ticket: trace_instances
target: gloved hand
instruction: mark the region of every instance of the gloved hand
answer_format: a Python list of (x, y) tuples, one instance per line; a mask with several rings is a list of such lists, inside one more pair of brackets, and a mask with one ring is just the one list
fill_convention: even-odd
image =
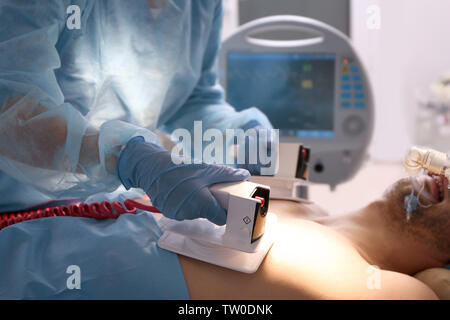
[(211, 193), (208, 188), (211, 184), (246, 180), (251, 176), (247, 170), (233, 168), (226, 166), (199, 164), (175, 164), (172, 160), (172, 156), (180, 158), (158, 145), (145, 142), (142, 137), (135, 137), (129, 141), (119, 156), (118, 165), (118, 174), (124, 186), (128, 189), (132, 187), (141, 188), (147, 193), (153, 203), (166, 217), (178, 220), (201, 218), (206, 218), (215, 224), (222, 225), (226, 223), (226, 212)]
[[(245, 140), (245, 163), (240, 165), (238, 162), (236, 167), (246, 169), (253, 175), (274, 175), (277, 165), (276, 160), (277, 162), (278, 141), (275, 141), (275, 138), (270, 129), (262, 126), (258, 121), (253, 120), (240, 127), (240, 128), (246, 131), (253, 128), (256, 132), (256, 141), (254, 136), (246, 136)], [(250, 146), (254, 145), (257, 146), (256, 153), (257, 158), (257, 163), (250, 163), (250, 153), (251, 155)], [(272, 159), (266, 159), (261, 163), (260, 153)], [(267, 142), (260, 145), (260, 139), (265, 139)], [(266, 150), (260, 150), (260, 146), (266, 146)], [(265, 160), (269, 160), (268, 164)], [(265, 171), (261, 171), (264, 167)], [(238, 147), (243, 148), (244, 146), (240, 146)], [(265, 130), (264, 134), (261, 133)]]

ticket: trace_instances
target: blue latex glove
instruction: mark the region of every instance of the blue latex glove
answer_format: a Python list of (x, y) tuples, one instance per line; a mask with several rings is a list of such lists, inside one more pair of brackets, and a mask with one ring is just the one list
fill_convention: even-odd
[[(262, 154), (267, 154), (268, 158), (269, 157), (273, 156), (274, 161), (277, 161), (276, 153), (278, 149), (277, 147), (278, 143), (274, 138), (275, 138), (271, 133), (270, 129), (263, 126), (257, 121), (251, 120), (244, 125), (239, 127), (245, 131), (249, 129), (254, 129), (256, 132), (256, 141), (253, 141), (254, 137), (250, 136), (246, 136), (245, 145), (245, 164), (237, 164), (237, 167), (240, 168), (247, 169), (251, 174), (256, 175), (262, 175), (261, 168), (266, 168), (267, 170), (263, 175), (275, 175), (276, 163), (262, 163), (259, 158), (260, 148), (260, 139), (266, 138), (266, 143), (267, 149), (263, 150)], [(257, 159), (257, 163), (250, 163), (250, 152), (249, 147), (253, 144), (257, 145), (257, 152), (258, 156)], [(264, 136), (260, 134), (263, 130), (267, 132)]]
[(166, 217), (178, 220), (202, 218), (206, 218), (217, 225), (224, 225), (226, 221), (226, 212), (211, 193), (208, 187), (213, 184), (246, 180), (251, 176), (247, 170), (231, 168), (227, 166), (200, 164), (175, 164), (172, 160), (172, 156), (177, 157), (159, 145), (145, 142), (142, 137), (135, 137), (129, 141), (120, 155), (118, 163), (118, 174), (124, 186), (128, 189), (132, 187), (141, 188), (147, 193), (153, 203)]

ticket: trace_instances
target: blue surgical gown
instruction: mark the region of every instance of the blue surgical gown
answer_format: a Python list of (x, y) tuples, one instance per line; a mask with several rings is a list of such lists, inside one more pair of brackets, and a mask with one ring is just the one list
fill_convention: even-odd
[[(221, 0), (180, 0), (148, 1), (163, 4), (161, 10), (152, 10), (146, 0), (127, 1), (123, 0), (1, 0), (0, 5), (0, 145), (0, 212), (21, 209), (39, 202), (59, 198), (82, 197), (101, 191), (112, 191), (120, 185), (114, 160), (125, 143), (133, 136), (140, 135), (150, 142), (157, 142), (156, 129), (170, 134), (175, 129), (184, 128), (192, 132), (194, 121), (201, 120), (203, 129), (216, 128), (222, 130), (239, 127), (253, 119), (270, 128), (268, 119), (255, 108), (237, 112), (224, 101), (224, 93), (217, 80), (216, 61), (219, 48), (223, 9)], [(78, 26), (72, 23), (76, 18), (73, 4), (80, 10)]]
[[(238, 112), (225, 102), (222, 88), (217, 84), (216, 61), (219, 46), (223, 8), (220, 0), (179, 0), (151, 1), (164, 5), (158, 10), (151, 10), (146, 0), (0, 0), (0, 212), (17, 210), (55, 199), (84, 198), (97, 193), (114, 191), (120, 184), (114, 161), (129, 138), (139, 135), (151, 142), (157, 142), (156, 129), (169, 133), (180, 127), (192, 132), (194, 120), (202, 120), (203, 129), (214, 128), (222, 129), (239, 127), (252, 120), (270, 127), (267, 117), (254, 108)], [(0, 230), (0, 263), (1, 297), (24, 298), (49, 297), (127, 297), (144, 298), (187, 298), (187, 293), (175, 254), (161, 252), (155, 245), (160, 232), (151, 217), (144, 213), (136, 216), (124, 216), (113, 222), (81, 218), (57, 217), (23, 222)], [(66, 267), (78, 263), (88, 282), (82, 282), (82, 291), (66, 291), (64, 280)], [(139, 278), (148, 280), (134, 292), (132, 283), (139, 284)], [(79, 29), (73, 22), (76, 17), (79, 8)], [(152, 280), (152, 275), (165, 281)]]

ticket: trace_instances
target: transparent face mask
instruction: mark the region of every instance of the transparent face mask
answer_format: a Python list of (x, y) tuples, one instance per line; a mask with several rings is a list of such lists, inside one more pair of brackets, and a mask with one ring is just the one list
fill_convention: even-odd
[[(404, 208), (405, 208), (408, 221), (415, 210), (419, 207), (427, 208), (438, 202), (430, 193), (425, 190), (425, 182), (421, 185), (417, 178), (421, 174), (426, 174), (443, 175), (448, 179), (450, 175), (450, 163), (448, 155), (444, 153), (431, 149), (424, 149), (417, 147), (412, 147), (404, 160), (404, 167), (410, 176), (411, 184), (413, 187), (410, 194), (405, 196), (404, 201)], [(421, 202), (421, 198), (429, 200), (432, 204), (425, 205)]]

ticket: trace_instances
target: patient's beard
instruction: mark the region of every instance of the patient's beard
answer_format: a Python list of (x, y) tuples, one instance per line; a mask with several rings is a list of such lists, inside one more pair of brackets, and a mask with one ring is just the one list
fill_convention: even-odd
[(371, 203), (367, 206), (357, 211), (342, 215), (326, 218), (319, 222), (342, 234), (350, 240), (361, 255), (370, 265), (376, 266), (382, 269), (394, 271), (412, 275), (425, 269), (433, 267), (440, 267), (446, 263), (430, 251), (427, 245), (420, 242), (419, 238), (408, 236), (405, 231), (406, 218), (404, 221), (398, 221), (391, 215), (390, 208), (386, 201), (380, 200)]

